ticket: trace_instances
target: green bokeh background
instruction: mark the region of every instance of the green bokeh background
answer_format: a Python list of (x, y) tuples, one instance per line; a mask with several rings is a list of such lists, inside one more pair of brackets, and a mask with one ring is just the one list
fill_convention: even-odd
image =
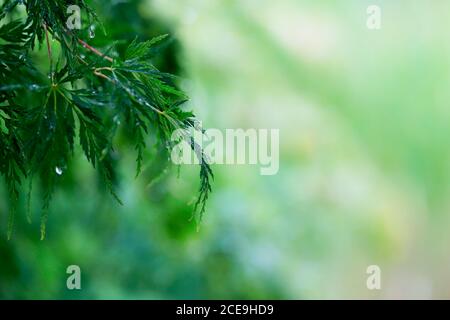
[[(189, 105), (209, 128), (255, 128), (280, 129), (280, 172), (274, 176), (260, 176), (258, 166), (214, 166), (216, 179), (206, 215), (199, 231), (189, 220), (198, 183), (198, 167), (182, 167), (179, 180), (175, 169), (160, 176), (161, 165), (150, 159), (142, 176), (134, 179), (134, 155), (131, 150), (121, 150), (118, 160), (121, 206), (99, 190), (94, 170), (84, 161), (80, 153), (61, 178), (61, 187), (56, 193), (50, 212), (46, 241), (39, 241), (39, 193), (33, 196), (33, 223), (29, 225), (20, 211), (13, 240), (0, 239), (0, 298), (53, 299), (203, 299), (430, 298), (450, 298), (450, 144), (450, 3), (446, 1), (383, 1), (349, 0), (345, 1), (259, 0), (145, 0), (141, 1), (103, 1), (96, 3), (109, 35), (119, 39), (146, 38), (168, 31), (174, 38), (157, 63), (164, 70), (182, 75), (181, 87), (192, 97)], [(366, 28), (366, 9), (373, 3), (382, 8), (382, 29), (376, 31)], [(69, 291), (66, 287), (68, 265), (80, 265), (82, 272), (82, 291)], [(382, 269), (382, 289), (377, 291), (368, 291), (366, 267), (377, 264)], [(5, 236), (8, 208), (6, 193), (2, 190), (0, 202), (0, 226)], [(97, 33), (96, 44), (102, 46), (102, 36)]]

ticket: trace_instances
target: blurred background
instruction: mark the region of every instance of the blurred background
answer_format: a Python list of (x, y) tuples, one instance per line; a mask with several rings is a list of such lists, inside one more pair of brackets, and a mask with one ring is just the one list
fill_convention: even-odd
[[(158, 176), (162, 169), (153, 161), (148, 161), (144, 174), (135, 180), (134, 153), (122, 151), (119, 161), (121, 206), (98, 190), (94, 172), (80, 154), (63, 176), (51, 207), (46, 241), (39, 241), (39, 193), (33, 196), (33, 223), (29, 226), (20, 212), (13, 239), (6, 242), (7, 201), (0, 198), (0, 224), (4, 237), (0, 237), (0, 298), (54, 299), (217, 299), (450, 298), (450, 150), (448, 140), (450, 136), (450, 3), (445, 1), (382, 1), (350, 0), (346, 1), (260, 0), (116, 0), (94, 2), (110, 38), (131, 40), (137, 35), (143, 39), (169, 32), (173, 39), (156, 62), (162, 70), (182, 75), (181, 87), (192, 97), (189, 105), (197, 114), (206, 128), (257, 128), (280, 129), (280, 172), (274, 176), (260, 176), (258, 166), (213, 166), (216, 176), (213, 192), (200, 231), (189, 221), (198, 183), (198, 168), (182, 167), (178, 180), (176, 167)], [(68, 265), (80, 265), (82, 273), (82, 291), (69, 291), (66, 287)], [(377, 4), (382, 8), (381, 30), (369, 30), (366, 25), (368, 5)], [(381, 269), (381, 290), (369, 291), (366, 286), (368, 265), (378, 265)], [(101, 45), (102, 35), (98, 32), (93, 44)]]

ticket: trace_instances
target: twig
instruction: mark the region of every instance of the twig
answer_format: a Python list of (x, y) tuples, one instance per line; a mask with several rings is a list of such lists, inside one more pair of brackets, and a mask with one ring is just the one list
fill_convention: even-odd
[(43, 25), (45, 31), (46, 41), (48, 53), (48, 55), (50, 63), (50, 68), (53, 69), (53, 64), (52, 51), (49, 39), (49, 34), (47, 26), (44, 22)]
[(85, 48), (91, 51), (97, 55), (104, 58), (105, 59), (112, 63), (114, 61), (113, 58), (109, 57), (110, 56), (105, 55), (101, 52), (84, 41), (80, 39), (78, 39), (78, 42)]
[(95, 69), (94, 71), (94, 75), (98, 76), (107, 80), (113, 83), (115, 82), (110, 78), (102, 73), (97, 70), (99, 69)]

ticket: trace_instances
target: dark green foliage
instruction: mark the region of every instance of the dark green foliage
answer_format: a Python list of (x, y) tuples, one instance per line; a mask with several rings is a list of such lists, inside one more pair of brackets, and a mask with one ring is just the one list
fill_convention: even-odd
[[(185, 94), (177, 89), (174, 76), (159, 71), (152, 63), (155, 53), (155, 46), (166, 39), (165, 35), (142, 43), (136, 39), (123, 50), (118, 50), (114, 44), (106, 46), (103, 52), (89, 45), (86, 39), (86, 30), (68, 30), (66, 26), (68, 6), (75, 4), (82, 8), (88, 26), (98, 19), (84, 1), (50, 0), (5, 0), (1, 6), (0, 23), (0, 172), (5, 178), (11, 204), (8, 234), (10, 238), (13, 226), (15, 207), (21, 194), (22, 184), (26, 179), (31, 193), (33, 179), (37, 177), (44, 193), (40, 235), (45, 236), (45, 224), (52, 195), (57, 185), (57, 178), (70, 162), (76, 143), (80, 145), (88, 161), (95, 167), (114, 198), (120, 202), (115, 192), (114, 149), (113, 140), (120, 127), (130, 132), (137, 155), (137, 176), (141, 172), (148, 136), (156, 137), (159, 150), (169, 156), (172, 147), (171, 136), (175, 129), (188, 130), (195, 127), (193, 114), (182, 109), (182, 104), (188, 100)], [(203, 151), (192, 145), (201, 163), (200, 177), (201, 183), (200, 194), (195, 206), (195, 213), (200, 220), (211, 188), (212, 171), (204, 159)], [(39, 70), (32, 57), (32, 53), (40, 48), (45, 48), (48, 60), (48, 70)], [(25, 7), (26, 17), (19, 13), (19, 7)]]

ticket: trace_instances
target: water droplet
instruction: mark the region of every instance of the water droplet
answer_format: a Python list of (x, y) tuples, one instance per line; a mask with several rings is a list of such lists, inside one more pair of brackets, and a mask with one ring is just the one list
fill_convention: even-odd
[(89, 28), (89, 36), (91, 39), (95, 38), (95, 25), (91, 25)]
[(60, 176), (63, 174), (63, 170), (59, 167), (56, 167), (55, 170), (56, 174)]
[(115, 117), (114, 115), (113, 121), (118, 125), (122, 124), (121, 123), (120, 119), (118, 115), (116, 115)]
[(108, 149), (106, 148), (102, 150), (102, 158), (103, 158), (107, 155), (108, 151)]

